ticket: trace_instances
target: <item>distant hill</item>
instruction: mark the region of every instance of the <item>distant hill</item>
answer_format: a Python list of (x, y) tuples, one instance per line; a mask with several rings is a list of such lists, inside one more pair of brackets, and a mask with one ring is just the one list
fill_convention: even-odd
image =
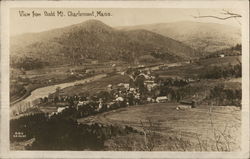
[(241, 32), (240, 28), (235, 27), (231, 26), (213, 23), (206, 23), (186, 21), (181, 21), (183, 22), (163, 23), (153, 24), (133, 26), (129, 27), (118, 27), (118, 29), (125, 30), (145, 29), (146, 30), (151, 31), (176, 40), (182, 42), (187, 45), (195, 49), (200, 50), (200, 52), (212, 52), (223, 49), (231, 47), (241, 43)]
[[(132, 63), (141, 59), (145, 56), (148, 58), (153, 58), (150, 60), (170, 62), (182, 60), (195, 56), (195, 50), (188, 46), (180, 42), (153, 32), (145, 30), (124, 31), (115, 29), (97, 20), (89, 20), (82, 23), (38, 33), (32, 33), (11, 37), (10, 41), (11, 45), (11, 65), (15, 67), (23, 67), (23, 65), (29, 69), (31, 69), (45, 65), (74, 64), (84, 63), (84, 60), (89, 59), (96, 59), (101, 61), (118, 60)], [(37, 67), (33, 65), (37, 63)]]

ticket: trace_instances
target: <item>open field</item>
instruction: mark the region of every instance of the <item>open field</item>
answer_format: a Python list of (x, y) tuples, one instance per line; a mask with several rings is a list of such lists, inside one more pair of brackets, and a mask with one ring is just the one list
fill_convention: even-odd
[(213, 107), (211, 113), (209, 112), (210, 108), (207, 106), (200, 106), (196, 108), (183, 110), (176, 110), (177, 103), (161, 103), (155, 104), (141, 105), (119, 109), (86, 118), (78, 119), (78, 122), (83, 123), (88, 123), (97, 122), (105, 124), (123, 125), (127, 125), (142, 130), (142, 126), (140, 122), (147, 122), (148, 119), (152, 120), (152, 122), (160, 126), (154, 131), (162, 135), (162, 141), (165, 137), (174, 136), (178, 136), (194, 144), (188, 149), (195, 150), (199, 149), (197, 145), (199, 139), (207, 142), (211, 146), (207, 146), (207, 150), (215, 149), (215, 140), (214, 131), (217, 133), (221, 132), (225, 132), (225, 136), (230, 134), (230, 150), (239, 150), (239, 145), (236, 144), (240, 138), (240, 127), (241, 119), (240, 110), (235, 107)]
[(109, 76), (105, 78), (103, 78), (99, 80), (91, 82), (87, 84), (82, 84), (66, 88), (63, 90), (65, 94), (70, 96), (74, 94), (80, 94), (78, 93), (89, 92), (87, 93), (94, 94), (98, 92), (98, 91), (102, 91), (102, 90), (106, 91), (109, 84), (116, 85), (120, 83), (128, 83), (130, 79), (128, 76), (124, 76), (117, 74), (118, 75)]
[(160, 75), (160, 77), (194, 77), (198, 75), (206, 69), (206, 68), (214, 66), (226, 66), (230, 64), (232, 65), (239, 64), (239, 61), (241, 61), (241, 56), (230, 56), (222, 58), (217, 58), (201, 59), (198, 61), (188, 64), (182, 66), (172, 67), (169, 68), (165, 70), (161, 70), (154, 72)]

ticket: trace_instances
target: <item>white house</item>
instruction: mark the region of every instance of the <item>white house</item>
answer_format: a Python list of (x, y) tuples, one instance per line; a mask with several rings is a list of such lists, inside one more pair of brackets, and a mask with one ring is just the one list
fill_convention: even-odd
[(117, 96), (116, 101), (124, 101), (124, 98), (122, 97), (118, 97)]
[(175, 108), (178, 110), (183, 110), (188, 109), (195, 108), (196, 102), (192, 100), (191, 101), (189, 100), (184, 100), (186, 101), (181, 101), (180, 104)]
[(168, 98), (165, 96), (160, 96), (156, 98), (156, 102), (159, 103), (163, 103), (168, 101)]
[(113, 88), (112, 84), (110, 84), (106, 87), (108, 87), (108, 90), (112, 90), (112, 86)]
[(222, 58), (226, 56), (223, 54), (218, 55)]
[(98, 111), (103, 107), (103, 103), (101, 101), (98, 106), (97, 111)]
[(190, 105), (180, 105), (176, 107), (176, 110), (180, 110), (191, 109), (193, 107)]
[(129, 89), (130, 87), (129, 83), (124, 83), (124, 88)]
[(147, 97), (147, 101), (150, 102), (154, 102), (154, 99), (150, 97)]
[(61, 113), (64, 109), (68, 108), (66, 107), (58, 107), (57, 109), (57, 113)]

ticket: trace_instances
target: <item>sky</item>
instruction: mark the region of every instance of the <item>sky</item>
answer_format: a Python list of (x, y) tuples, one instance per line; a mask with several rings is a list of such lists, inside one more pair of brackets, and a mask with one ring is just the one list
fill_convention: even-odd
[[(220, 20), (212, 18), (195, 18), (192, 16), (205, 15), (210, 15), (223, 16), (221, 13), (224, 8), (212, 9), (192, 9), (158, 8), (99, 8), (101, 9), (93, 8), (95, 9), (87, 8), (72, 8), (74, 9), (66, 8), (14, 8), (10, 8), (10, 36), (31, 32), (39, 32), (48, 30), (67, 26), (83, 22), (89, 19), (93, 19), (100, 20), (106, 24), (113, 27), (122, 26), (129, 26), (145, 24), (161, 23), (165, 23), (181, 21), (185, 21), (208, 22), (217, 23), (240, 27), (239, 23), (236, 19)], [(53, 12), (57, 13), (57, 11), (62, 11), (64, 16), (56, 16), (45, 16), (44, 12)], [(83, 16), (78, 16), (74, 17), (69, 15), (70, 12), (75, 13), (79, 12), (84, 13)], [(92, 11), (96, 15), (99, 10), (109, 16), (93, 16)], [(41, 13), (41, 16), (32, 17), (32, 12)], [(30, 13), (30, 16), (21, 16), (20, 12), (23, 11), (26, 13)], [(240, 13), (239, 11), (230, 9), (226, 9), (236, 13)]]

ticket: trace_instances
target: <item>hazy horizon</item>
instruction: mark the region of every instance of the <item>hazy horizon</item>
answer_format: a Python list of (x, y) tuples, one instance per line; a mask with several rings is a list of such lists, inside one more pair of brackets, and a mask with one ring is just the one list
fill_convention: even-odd
[(107, 24), (100, 20), (94, 19), (88, 19), (88, 20), (82, 21), (78, 23), (74, 24), (72, 24), (65, 26), (53, 28), (47, 30), (37, 31), (31, 32), (27, 32), (11, 35), (12, 36), (16, 36), (26, 34), (39, 33), (48, 31), (56, 29), (58, 29), (70, 26), (75, 25), (86, 22), (86, 21), (91, 20), (93, 20), (100, 21), (109, 26), (115, 28), (130, 27), (138, 26), (149, 25), (160, 24), (175, 23), (180, 23), (184, 22), (189, 23), (189, 22), (198, 23), (208, 23), (213, 24), (224, 25), (232, 27), (239, 28), (239, 27), (226, 24), (217, 23), (213, 22), (205, 22), (189, 21), (181, 21), (167, 22), (151, 23), (142, 24), (136, 25), (130, 25), (116, 26), (112, 26)]
[[(211, 23), (222, 24), (236, 27), (240, 27), (239, 23), (234, 19), (225, 20), (221, 20), (210, 18), (202, 18), (196, 19), (192, 17), (199, 14), (202, 15), (211, 15), (219, 12), (223, 9), (178, 9), (156, 8), (158, 9), (149, 8), (145, 9), (141, 8), (100, 8), (102, 9), (94, 8), (81, 8), (79, 9), (75, 8), (71, 9), (67, 8), (62, 9), (54, 8), (43, 9), (41, 8), (14, 8), (10, 10), (10, 35), (13, 36), (19, 35), (27, 33), (36, 33), (64, 27), (84, 22), (84, 21), (92, 19), (95, 20), (99, 20), (108, 25), (115, 28), (115, 27), (132, 26), (153, 24), (162, 23), (189, 22), (194, 22)], [(20, 15), (19, 11), (23, 11), (31, 13), (33, 11), (35, 11), (43, 14), (44, 11), (51, 12), (55, 12), (59, 10), (67, 13), (71, 11), (75, 13), (79, 11), (85, 13), (87, 13), (99, 11), (112, 14), (109, 16), (96, 16), (98, 17), (90, 16), (81, 16), (77, 17), (71, 16), (66, 16), (62, 17), (54, 16), (24, 17)]]

